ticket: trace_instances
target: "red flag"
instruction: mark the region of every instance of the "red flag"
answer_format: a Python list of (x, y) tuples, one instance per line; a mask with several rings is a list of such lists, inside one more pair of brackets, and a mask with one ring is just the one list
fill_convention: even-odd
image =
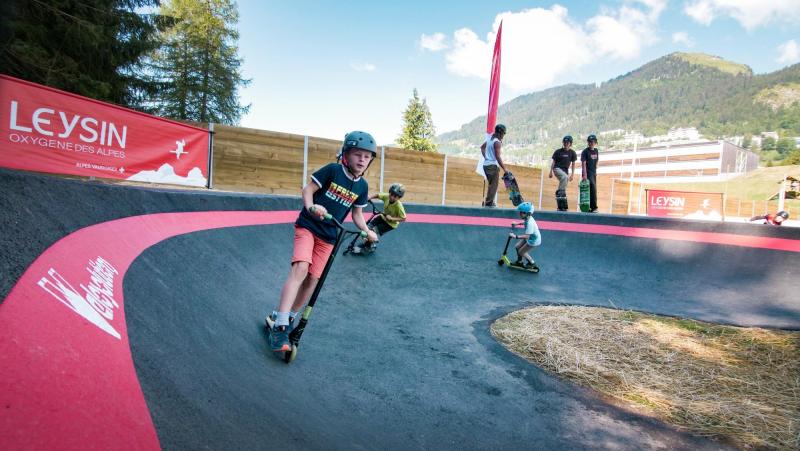
[(486, 134), (493, 134), (494, 128), (496, 124), (498, 101), (499, 101), (500, 79), (501, 57), (501, 47), (502, 25), (502, 20), (496, 37), (492, 61), (492, 70), (490, 82), (489, 99), (487, 117), (487, 123)]
[[(497, 110), (499, 98), (500, 76), (501, 54), (502, 20), (496, 37), (492, 61), (492, 71), (490, 81), (489, 99), (487, 116), (486, 137), (485, 141), (488, 146), (496, 124)], [(483, 168), (484, 158), (480, 154), (476, 172), (486, 178)]]

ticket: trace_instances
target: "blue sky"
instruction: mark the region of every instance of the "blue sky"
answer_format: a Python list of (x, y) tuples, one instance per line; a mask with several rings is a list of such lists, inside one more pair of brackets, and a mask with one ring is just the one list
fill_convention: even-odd
[(575, 1), (481, 1), (288, 1), (239, 0), (239, 52), (244, 61), (243, 74), (253, 82), (241, 91), (241, 102), (252, 104), (250, 113), (243, 118), (241, 126), (339, 139), (349, 130), (360, 129), (372, 133), (380, 144), (392, 144), (402, 129), (402, 113), (415, 87), (427, 100), (438, 133), (452, 130), (486, 112), (492, 46), (499, 21), (504, 20), (501, 103), (520, 95), (568, 83), (597, 83), (619, 76), (663, 55), (678, 51), (707, 53), (750, 66), (757, 73), (767, 73), (800, 61), (800, 0), (610, 0), (603, 2)]

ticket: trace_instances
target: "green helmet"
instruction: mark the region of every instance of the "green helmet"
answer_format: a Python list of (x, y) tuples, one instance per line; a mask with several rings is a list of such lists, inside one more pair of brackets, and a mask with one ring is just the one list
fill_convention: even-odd
[(507, 130), (505, 125), (503, 124), (496, 124), (495, 129), (495, 133), (501, 133), (505, 134)]
[(349, 150), (354, 148), (366, 150), (372, 153), (373, 157), (377, 157), (377, 147), (374, 138), (368, 133), (360, 131), (353, 131), (345, 135), (340, 155), (342, 155)]
[(400, 198), (404, 197), (405, 190), (404, 186), (400, 183), (394, 183), (390, 186), (389, 191), (389, 193), (397, 196)]

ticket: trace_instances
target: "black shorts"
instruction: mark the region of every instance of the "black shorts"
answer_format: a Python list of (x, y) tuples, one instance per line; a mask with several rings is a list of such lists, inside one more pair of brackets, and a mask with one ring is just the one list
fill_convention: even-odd
[(371, 219), (368, 223), (368, 225), (375, 229), (378, 235), (382, 235), (394, 229), (383, 219), (383, 216), (377, 216), (377, 215)]

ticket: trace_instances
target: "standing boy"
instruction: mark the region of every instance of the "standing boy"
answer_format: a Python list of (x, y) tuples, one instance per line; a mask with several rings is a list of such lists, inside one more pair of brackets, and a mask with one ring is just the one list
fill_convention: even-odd
[(568, 211), (567, 190), (568, 182), (573, 180), (575, 165), (577, 159), (577, 155), (575, 151), (571, 149), (573, 143), (573, 139), (569, 134), (562, 139), (562, 147), (554, 151), (549, 176), (550, 179), (555, 174), (559, 181), (559, 185), (555, 195), (556, 197), (558, 211)]
[(483, 205), (486, 207), (495, 207), (495, 197), (497, 192), (499, 179), (500, 175), (498, 170), (502, 169), (505, 174), (507, 171), (501, 156), (502, 140), (506, 133), (506, 127), (502, 124), (496, 124), (494, 132), (489, 140), (481, 145), (481, 152), (485, 160), (483, 167), (484, 173), (488, 182), (488, 187)]
[(290, 351), (289, 334), (290, 319), (294, 318), (308, 300), (317, 284), (334, 246), (338, 230), (334, 224), (324, 220), (325, 215), (330, 214), (342, 223), (352, 208), (352, 218), (357, 227), (366, 233), (369, 241), (377, 241), (377, 235), (367, 227), (361, 209), (368, 204), (368, 185), (362, 176), (376, 155), (376, 144), (372, 136), (366, 132), (354, 131), (345, 136), (341, 152), (341, 163), (331, 163), (313, 173), (310, 182), (302, 190), (303, 206), (294, 228), (294, 247), (290, 272), (283, 286), (278, 307), (266, 318), (267, 326), (271, 328), (271, 347), (274, 352)]
[(598, 162), (599, 162), (599, 151), (597, 148), (597, 137), (593, 134), (588, 136), (587, 141), (587, 147), (583, 150), (581, 155), (582, 169), (582, 180), (588, 180), (590, 184), (590, 212), (594, 213), (598, 212), (597, 199), (596, 178)]

